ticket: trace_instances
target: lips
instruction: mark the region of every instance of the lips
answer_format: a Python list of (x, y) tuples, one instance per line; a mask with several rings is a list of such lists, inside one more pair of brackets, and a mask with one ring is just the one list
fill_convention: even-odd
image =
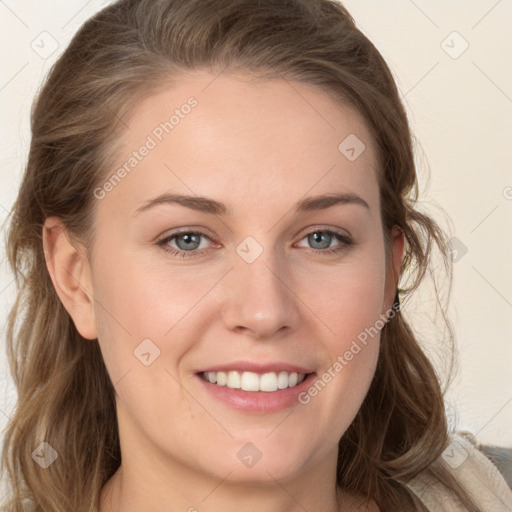
[(263, 365), (252, 362), (244, 361), (239, 361), (211, 367), (198, 372), (199, 376), (205, 381), (218, 386), (225, 386), (232, 389), (239, 389), (244, 391), (255, 392), (259, 391), (272, 392), (288, 388), (292, 388), (301, 383), (312, 370), (299, 366), (283, 362), (278, 362)]
[[(277, 412), (298, 405), (302, 406), (297, 397), (311, 386), (316, 377), (316, 372), (297, 372), (285, 370), (267, 371), (270, 366), (258, 367), (259, 372), (232, 369), (234, 365), (227, 365), (223, 367), (214, 367), (207, 369), (213, 371), (202, 371), (195, 374), (198, 383), (207, 395), (229, 407), (247, 414), (267, 414)], [(308, 369), (291, 365), (277, 365), (281, 368), (286, 367), (293, 369)], [(254, 368), (255, 364), (248, 367)]]
[(297, 403), (297, 395), (310, 385), (316, 374), (314, 370), (310, 368), (285, 362), (278, 362), (262, 364), (246, 361), (235, 361), (205, 368), (195, 373), (206, 391), (229, 406), (246, 412), (261, 413), (274, 412)]

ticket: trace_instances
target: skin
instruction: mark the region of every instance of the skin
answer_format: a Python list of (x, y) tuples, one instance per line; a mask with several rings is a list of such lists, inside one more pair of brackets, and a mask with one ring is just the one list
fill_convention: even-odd
[[(243, 359), (261, 362), (285, 361), (313, 369), (322, 376), (359, 334), (389, 312), (396, 290), (404, 240), (401, 231), (393, 229), (391, 265), (386, 266), (374, 143), (362, 117), (315, 86), (280, 79), (251, 84), (248, 75), (215, 75), (197, 70), (138, 104), (127, 120), (118, 161), (120, 166), (142, 145), (150, 133), (193, 95), (199, 104), (111, 191), (95, 203), (94, 246), (89, 258), (79, 244), (71, 244), (58, 217), (46, 219), (44, 230), (49, 272), (59, 296), (82, 336), (98, 340), (115, 389), (123, 465), (102, 490), (100, 512), (154, 510), (222, 512), (264, 510), (273, 512), (362, 510), (354, 495), (336, 491), (335, 474), (338, 442), (356, 415), (369, 388), (377, 364), (380, 336), (376, 336), (306, 405), (298, 403), (283, 411), (257, 415), (235, 410), (209, 395), (194, 374), (203, 367)], [(174, 204), (163, 204), (134, 215), (143, 202), (165, 192), (204, 196), (223, 202), (232, 209), (232, 215), (213, 215)], [(178, 258), (157, 245), (158, 240), (182, 228), (194, 228), (205, 233), (197, 250), (205, 249), (198, 258)], [(303, 197), (335, 192), (356, 194), (366, 201), (370, 209), (354, 204), (337, 205), (321, 211), (294, 214), (291, 207)], [(334, 255), (314, 254), (343, 243), (334, 236), (323, 244), (306, 235), (329, 228), (350, 235), (355, 242)], [(367, 147), (355, 161), (348, 160), (337, 147), (349, 134), (355, 134)], [(148, 337), (160, 349), (160, 356), (147, 367), (134, 356), (133, 350)], [(264, 249), (259, 258), (248, 264), (235, 250), (250, 235)], [(250, 441), (263, 455), (253, 467), (244, 466), (236, 453)], [(183, 238), (167, 244), (185, 253)]]

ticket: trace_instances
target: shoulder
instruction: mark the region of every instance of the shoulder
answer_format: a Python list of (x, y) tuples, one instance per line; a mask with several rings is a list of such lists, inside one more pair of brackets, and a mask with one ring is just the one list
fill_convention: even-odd
[[(447, 468), (472, 497), (482, 510), (491, 510), (495, 512), (512, 512), (512, 491), (496, 466), (485, 454), (480, 448), (472, 434), (461, 432), (451, 433), (451, 442), (442, 455), (443, 462)], [(441, 482), (435, 481), (425, 475), (420, 475), (407, 484), (409, 488), (414, 492), (431, 512), (465, 512), (464, 508)]]

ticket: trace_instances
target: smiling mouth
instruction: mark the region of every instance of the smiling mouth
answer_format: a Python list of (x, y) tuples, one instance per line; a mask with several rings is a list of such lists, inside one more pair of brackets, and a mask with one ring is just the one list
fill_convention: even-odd
[(297, 386), (310, 374), (283, 371), (277, 372), (271, 372), (260, 374), (253, 372), (246, 371), (242, 372), (238, 371), (219, 371), (217, 372), (202, 372), (199, 374), (202, 379), (217, 386), (224, 386), (233, 389), (240, 389), (245, 391), (254, 392), (262, 391), (267, 392), (273, 392)]

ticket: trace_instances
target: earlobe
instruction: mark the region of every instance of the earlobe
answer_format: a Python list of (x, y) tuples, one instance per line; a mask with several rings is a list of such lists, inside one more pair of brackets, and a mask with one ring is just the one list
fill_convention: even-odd
[(50, 217), (45, 220), (42, 230), (42, 239), (47, 268), (57, 294), (63, 305), (70, 315), (79, 333), (86, 339), (97, 339), (97, 332), (95, 322), (93, 292), (89, 265), (84, 251), (79, 250), (70, 240), (62, 221), (56, 217)]

